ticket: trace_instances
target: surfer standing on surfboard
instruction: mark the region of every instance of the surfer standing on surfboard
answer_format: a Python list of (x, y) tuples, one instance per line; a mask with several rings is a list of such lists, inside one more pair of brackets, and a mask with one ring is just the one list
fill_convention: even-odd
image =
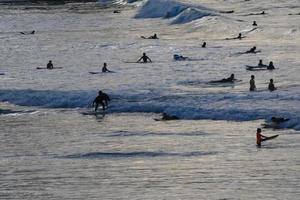
[(261, 145), (261, 141), (262, 143), (263, 139), (267, 138), (267, 137), (261, 134), (261, 129), (259, 128), (257, 128), (256, 139), (257, 146), (260, 147)]
[(94, 100), (92, 104), (94, 106), (95, 104), (95, 110), (96, 112), (100, 103), (102, 105), (102, 109), (105, 110), (105, 105), (107, 108), (108, 102), (109, 100), (110, 102), (110, 100), (109, 96), (105, 93), (104, 93), (100, 90), (98, 93), (98, 95)]

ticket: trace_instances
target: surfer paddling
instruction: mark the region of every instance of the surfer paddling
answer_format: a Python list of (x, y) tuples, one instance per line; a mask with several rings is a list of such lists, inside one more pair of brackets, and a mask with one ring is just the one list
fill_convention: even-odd
[(224, 79), (214, 81), (210, 81), (210, 83), (234, 83), (234, 81), (236, 81), (234, 74), (231, 74), (231, 76), (227, 78), (222, 78)]
[(246, 37), (247, 36), (242, 36), (242, 35), (240, 32), (239, 35), (236, 37), (230, 38), (226, 38), (226, 40), (233, 40), (237, 39), (241, 40), (241, 39)]
[(95, 110), (96, 112), (100, 103), (102, 105), (102, 109), (105, 110), (105, 109), (108, 105), (108, 101), (110, 101), (110, 100), (109, 96), (105, 93), (104, 93), (100, 90), (98, 93), (98, 95), (94, 100), (92, 104), (94, 107), (95, 105)]
[(149, 62), (152, 62), (150, 58), (145, 54), (147, 53), (143, 53), (143, 56), (136, 62), (139, 63), (142, 59), (143, 63), (147, 63), (149, 59)]
[(159, 39), (157, 36), (156, 32), (154, 35), (148, 37), (142, 36), (141, 37), (141, 38), (146, 39)]

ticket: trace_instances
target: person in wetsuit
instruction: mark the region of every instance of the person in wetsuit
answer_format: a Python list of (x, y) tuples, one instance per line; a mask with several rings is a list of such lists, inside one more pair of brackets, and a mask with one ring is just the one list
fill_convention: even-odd
[(275, 68), (272, 61), (270, 61), (269, 65), (267, 67), (268, 70), (272, 70), (275, 69)]
[(136, 62), (141, 62), (139, 61), (143, 60), (143, 63), (147, 63), (149, 59), (149, 62), (152, 62), (150, 58), (145, 54), (147, 53), (143, 53), (143, 56)]
[(253, 91), (257, 90), (256, 89), (255, 82), (254, 78), (255, 80), (255, 76), (253, 75), (251, 75), (251, 78), (249, 84), (250, 82), (250, 89), (248, 90)]
[(48, 64), (47, 62), (47, 67), (45, 68), (49, 69), (53, 69), (54, 68), (51, 60), (49, 60)]
[(173, 58), (175, 61), (181, 61), (189, 59), (187, 58), (189, 57), (185, 57), (181, 55), (175, 54), (174, 53)]
[(261, 134), (261, 129), (259, 128), (257, 128), (256, 139), (256, 143), (259, 148), (261, 146), (261, 142), (264, 141), (265, 137), (266, 139), (267, 137)]
[(257, 26), (256, 20), (255, 22), (254, 20), (252, 26)]
[(211, 83), (232, 83), (236, 80), (234, 74), (230, 74), (232, 75), (230, 77), (215, 81), (211, 81)]
[(290, 120), (288, 118), (278, 117), (271, 117), (271, 121), (276, 124), (279, 124), (285, 122)]
[(162, 120), (177, 120), (180, 119), (176, 116), (169, 115), (166, 113), (162, 113)]
[(94, 106), (95, 104), (95, 110), (96, 112), (100, 103), (102, 105), (102, 109), (105, 110), (105, 106), (106, 108), (108, 104), (108, 100), (109, 102), (110, 100), (109, 96), (101, 91), (100, 92), (99, 90), (98, 95), (94, 100), (92, 105)]
[(202, 47), (202, 48), (206, 48), (206, 42), (203, 42)]
[(269, 86), (268, 84), (268, 89), (269, 91), (273, 91), (277, 89), (274, 84), (273, 79), (270, 79)]
[(159, 39), (157, 36), (156, 32), (153, 36), (148, 37), (148, 39)]
[(254, 46), (249, 50), (244, 53), (256, 53), (255, 49), (256, 51), (256, 46)]
[(104, 73), (107, 72), (111, 72), (111, 71), (107, 69), (107, 63), (104, 63), (102, 69), (103, 74)]

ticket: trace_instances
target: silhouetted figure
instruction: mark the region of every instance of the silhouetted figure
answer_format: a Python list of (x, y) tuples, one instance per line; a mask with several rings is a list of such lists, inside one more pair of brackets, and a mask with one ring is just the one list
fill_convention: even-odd
[(188, 59), (188, 57), (185, 57), (181, 55), (175, 54), (174, 53), (173, 58), (175, 61), (183, 61)]
[(271, 117), (271, 121), (276, 124), (279, 124), (285, 122), (290, 120), (288, 118), (276, 117)]
[(273, 91), (277, 89), (274, 84), (273, 79), (270, 79), (269, 86), (268, 84), (268, 89), (269, 91)]
[(35, 34), (35, 31), (34, 30), (30, 32), (19, 32), (24, 35)]
[(251, 49), (243, 53), (256, 53), (260, 51), (256, 51), (256, 46), (251, 47), (253, 48), (249, 48)]
[(53, 69), (54, 68), (51, 60), (49, 60), (49, 61), (46, 68), (49, 69)]
[(115, 10), (112, 12), (117, 14), (121, 12), (120, 10)]
[(253, 91), (257, 90), (256, 89), (255, 80), (254, 81), (255, 77), (254, 75), (251, 75), (251, 78), (249, 84), (250, 82), (250, 89), (248, 90)]
[(267, 67), (268, 70), (272, 70), (275, 69), (275, 68), (272, 61), (270, 61), (269, 65)]
[(257, 26), (256, 20), (255, 22), (254, 20), (252, 25), (254, 26)]
[(148, 39), (158, 39), (156, 32), (153, 36), (148, 37)]
[(206, 42), (203, 42), (202, 47), (202, 48), (206, 48)]
[(105, 110), (105, 106), (106, 108), (108, 104), (108, 100), (109, 102), (110, 100), (109, 96), (101, 91), (100, 92), (99, 90), (98, 95), (94, 100), (92, 105), (94, 106), (95, 104), (95, 110), (96, 112), (100, 103), (102, 105), (102, 109)]
[(238, 39), (242, 39), (242, 34), (240, 32), (237, 38)]
[(266, 67), (266, 65), (264, 65), (262, 59), (260, 59), (258, 65), (258, 67)]
[(177, 120), (180, 119), (176, 116), (169, 115), (165, 113), (162, 113), (162, 120)]
[(103, 73), (108, 72), (113, 72), (109, 70), (107, 68), (107, 63), (104, 63), (102, 69), (102, 70)]
[(230, 77), (215, 81), (211, 81), (210, 83), (232, 83), (236, 80), (234, 74), (230, 74), (232, 75)]
[(242, 36), (242, 35), (240, 32), (237, 37), (230, 38), (226, 38), (226, 40), (233, 40), (237, 39), (241, 40), (241, 39), (246, 37), (247, 36)]
[(146, 39), (159, 39), (157, 36), (156, 32), (153, 36), (145, 37), (146, 36), (141, 36), (141, 38)]
[(147, 63), (149, 59), (149, 62), (152, 62), (150, 58), (145, 54), (147, 53), (143, 53), (143, 56), (136, 62), (141, 62), (139, 61), (143, 60), (143, 63)]
[(261, 146), (261, 142), (265, 140), (264, 139), (268, 138), (267, 137), (261, 134), (261, 129), (259, 128), (257, 128), (256, 139), (257, 146), (260, 147)]

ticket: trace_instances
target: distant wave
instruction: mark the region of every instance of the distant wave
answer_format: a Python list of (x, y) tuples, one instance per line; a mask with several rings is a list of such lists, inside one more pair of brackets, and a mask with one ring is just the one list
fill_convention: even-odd
[(171, 0), (148, 0), (140, 9), (138, 13), (137, 13), (135, 17), (138, 18), (172, 18), (172, 20), (171, 24), (181, 24), (191, 22), (191, 21), (199, 19), (206, 16), (211, 16), (216, 15), (215, 11), (211, 9), (201, 6), (194, 6), (178, 2)]
[(142, 157), (191, 157), (193, 156), (197, 157), (198, 156), (215, 155), (218, 153), (216, 152), (185, 152), (179, 153), (167, 152), (159, 151), (157, 152), (95, 152), (80, 154), (69, 155), (61, 157), (59, 158), (79, 159), (92, 159), (111, 158), (123, 158)]
[[(112, 94), (108, 92), (112, 99), (108, 112), (117, 113), (131, 113), (135, 112), (154, 113), (159, 113), (166, 112), (172, 115), (175, 115), (182, 119), (203, 119), (218, 120), (241, 121), (247, 121), (261, 119), (268, 119), (273, 116), (289, 118), (290, 122), (282, 124), (284, 128), (292, 128), (300, 130), (300, 107), (299, 109), (300, 96), (294, 92), (272, 93), (268, 92), (244, 93), (223, 93), (178, 95), (163, 95), (158, 92), (152, 91), (148, 93), (126, 93), (126, 91), (121, 91), (116, 94)], [(18, 105), (27, 106), (36, 106), (48, 108), (89, 108), (98, 91), (66, 91), (34, 90), (0, 90), (0, 102), (7, 102)]]

